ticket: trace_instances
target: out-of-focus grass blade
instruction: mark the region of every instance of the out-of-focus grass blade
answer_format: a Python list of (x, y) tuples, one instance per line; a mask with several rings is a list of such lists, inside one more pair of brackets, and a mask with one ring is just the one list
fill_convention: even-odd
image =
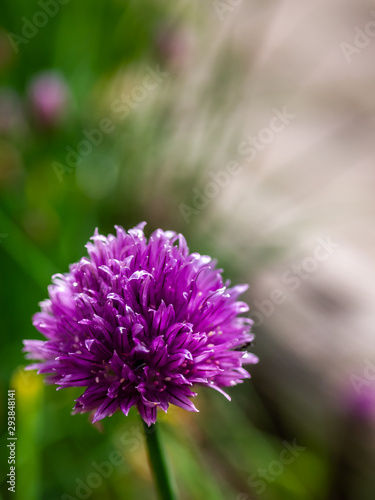
[(0, 224), (1, 232), (8, 236), (1, 239), (1, 245), (11, 256), (24, 271), (39, 285), (44, 289), (50, 281), (52, 275), (58, 272), (55, 266), (20, 229), (0, 208)]

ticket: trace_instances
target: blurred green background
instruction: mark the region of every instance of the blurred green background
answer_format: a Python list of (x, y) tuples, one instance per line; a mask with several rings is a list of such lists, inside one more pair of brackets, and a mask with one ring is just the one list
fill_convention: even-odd
[[(373, 74), (366, 70), (374, 55), (372, 47), (361, 49), (349, 67), (339, 44), (344, 40), (353, 43), (355, 23), (363, 27), (370, 21), (370, 3), (332, 2), (329, 8), (322, 2), (233, 2), (95, 0), (65, 1), (2, 0), (0, 7), (0, 243), (1, 274), (0, 303), (1, 352), (1, 498), (28, 500), (155, 498), (146, 458), (141, 425), (135, 411), (127, 419), (118, 414), (94, 427), (85, 415), (69, 415), (79, 391), (43, 386), (42, 378), (23, 370), (22, 338), (41, 338), (30, 323), (54, 273), (63, 272), (85, 252), (84, 247), (96, 227), (106, 235), (116, 223), (128, 228), (146, 219), (148, 234), (157, 227), (182, 231), (192, 251), (214, 255), (233, 283), (251, 282), (246, 298), (257, 319), (255, 351), (262, 361), (252, 369), (253, 380), (231, 390), (232, 402), (202, 389), (197, 399), (198, 415), (173, 409), (160, 420), (180, 498), (197, 500), (372, 499), (375, 490), (374, 465), (374, 393), (371, 387), (375, 373), (365, 367), (374, 359), (373, 277), (374, 272), (372, 112)], [(334, 257), (300, 280), (300, 287), (282, 306), (268, 302), (283, 273), (314, 254), (317, 238), (329, 235), (341, 245)], [(6, 397), (9, 386), (17, 390), (17, 493), (6, 492)], [(297, 118), (255, 151), (256, 161), (245, 159), (239, 145), (250, 135), (259, 136), (276, 111), (285, 108)], [(232, 160), (241, 164), (241, 173), (224, 186), (206, 187)], [(362, 378), (357, 391), (352, 379), (355, 374)]]

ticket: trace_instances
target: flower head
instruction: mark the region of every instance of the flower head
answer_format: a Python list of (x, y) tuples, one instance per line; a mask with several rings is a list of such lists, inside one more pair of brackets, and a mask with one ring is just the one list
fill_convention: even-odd
[(49, 299), (41, 303), (42, 311), (34, 315), (33, 324), (48, 340), (24, 340), (28, 358), (41, 361), (28, 367), (47, 374), (47, 381), (61, 387), (80, 386), (87, 388), (76, 401), (74, 413), (94, 412), (93, 422), (112, 415), (117, 409), (127, 415), (132, 406), (136, 406), (141, 416), (148, 425), (156, 421), (158, 407), (166, 412), (170, 403), (191, 411), (197, 411), (191, 399), (196, 393), (192, 391), (192, 386), (201, 385), (216, 389), (230, 399), (221, 388), (234, 385), (251, 376), (241, 365), (258, 362), (256, 356), (239, 349), (253, 340), (253, 335), (249, 333), (252, 321), (238, 315), (249, 310), (246, 304), (235, 299), (248, 288), (242, 285), (229, 288), (229, 282), (223, 283), (220, 270), (215, 268), (216, 261), (196, 253), (190, 253), (183, 235), (157, 229), (147, 240), (143, 231), (145, 222), (126, 232), (122, 227), (116, 226), (116, 235), (101, 236), (96, 230), (91, 242), (86, 245), (89, 255), (71, 266), (68, 274), (53, 276), (53, 283), (49, 288)]

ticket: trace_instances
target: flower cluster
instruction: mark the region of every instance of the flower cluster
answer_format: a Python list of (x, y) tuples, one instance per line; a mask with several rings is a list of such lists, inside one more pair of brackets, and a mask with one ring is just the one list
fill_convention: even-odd
[(230, 399), (222, 388), (234, 385), (251, 376), (241, 365), (258, 362), (256, 356), (240, 350), (254, 339), (249, 332), (252, 320), (238, 315), (248, 311), (248, 305), (236, 300), (247, 288), (246, 284), (229, 288), (230, 282), (223, 283), (221, 272), (212, 258), (195, 253), (190, 253), (183, 235), (157, 229), (148, 239), (144, 235), (142, 223), (127, 232), (121, 227), (116, 226), (116, 235), (101, 236), (96, 230), (91, 242), (86, 245), (89, 256), (70, 266), (69, 273), (54, 276), (49, 289), (49, 299), (41, 303), (41, 311), (34, 315), (33, 324), (48, 340), (24, 340), (27, 358), (39, 361), (27, 367), (47, 374), (47, 381), (61, 387), (81, 386), (87, 388), (76, 401), (74, 413), (94, 412), (93, 423), (120, 410), (126, 415), (132, 406), (136, 406), (141, 416), (149, 426), (157, 420), (157, 407), (165, 411), (171, 403), (190, 411), (197, 411), (191, 399), (196, 393), (192, 391), (192, 386), (201, 385), (216, 389)]

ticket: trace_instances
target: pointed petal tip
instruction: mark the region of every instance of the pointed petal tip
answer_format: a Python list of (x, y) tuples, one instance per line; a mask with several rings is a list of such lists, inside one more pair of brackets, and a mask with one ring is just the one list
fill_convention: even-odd
[(246, 352), (245, 352), (241, 359), (243, 364), (257, 364), (259, 361), (259, 357), (252, 353)]

